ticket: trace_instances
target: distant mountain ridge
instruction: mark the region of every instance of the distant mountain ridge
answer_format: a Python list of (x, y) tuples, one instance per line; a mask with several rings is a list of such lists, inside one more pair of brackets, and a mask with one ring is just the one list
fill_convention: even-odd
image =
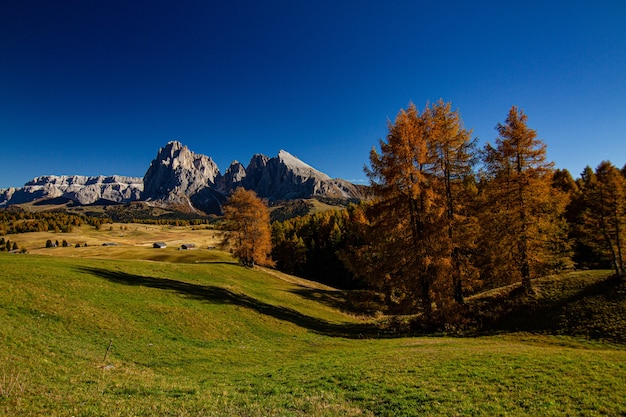
[(21, 188), (11, 188), (0, 190), (0, 207), (31, 202), (43, 199), (64, 198), (82, 205), (94, 204), (100, 200), (117, 203), (133, 201), (139, 199), (143, 186), (143, 178), (113, 175), (114, 176), (66, 176), (47, 175), (34, 178)]
[(0, 207), (54, 198), (63, 198), (81, 205), (94, 204), (98, 202), (125, 203), (136, 201), (145, 201), (152, 205), (176, 208), (183, 211), (197, 211), (219, 214), (223, 203), (231, 192), (238, 187), (254, 190), (260, 197), (273, 201), (318, 197), (327, 197), (345, 199), (359, 199), (364, 197), (364, 188), (341, 179), (334, 179), (312, 167), (286, 151), (280, 150), (277, 156), (272, 158), (259, 154), (253, 155), (247, 167), (234, 160), (223, 175), (211, 157), (195, 153), (178, 141), (171, 141), (159, 150), (143, 177), (107, 176), (88, 177), (84, 176), (40, 176), (28, 182), (23, 187), (0, 190)]

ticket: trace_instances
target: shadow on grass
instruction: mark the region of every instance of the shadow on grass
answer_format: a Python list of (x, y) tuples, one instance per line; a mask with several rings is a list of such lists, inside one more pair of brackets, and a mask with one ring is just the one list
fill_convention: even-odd
[(373, 316), (377, 313), (385, 311), (385, 307), (379, 295), (377, 298), (375, 291), (361, 290), (327, 290), (303, 288), (290, 291), (293, 293), (305, 298), (328, 306), (341, 311), (345, 313), (360, 316)]
[(626, 334), (623, 329), (626, 328), (626, 279), (619, 277), (611, 276), (604, 279), (576, 288), (566, 282), (552, 282), (540, 287), (544, 296), (538, 299), (511, 296), (507, 299), (493, 300), (480, 306), (486, 311), (493, 314), (489, 317), (483, 317), (483, 329), (490, 329), (498, 331), (520, 331), (581, 336), (593, 339), (606, 340), (623, 344), (626, 343)]
[(236, 293), (222, 287), (196, 284), (165, 278), (155, 278), (96, 268), (80, 268), (81, 272), (90, 274), (112, 282), (127, 285), (149, 287), (173, 292), (187, 298), (215, 304), (227, 304), (247, 308), (261, 314), (285, 321), (321, 334), (335, 337), (354, 338), (367, 338), (390, 337), (396, 336), (384, 331), (372, 324), (332, 323), (325, 320), (309, 316), (292, 309), (266, 303), (244, 294)]

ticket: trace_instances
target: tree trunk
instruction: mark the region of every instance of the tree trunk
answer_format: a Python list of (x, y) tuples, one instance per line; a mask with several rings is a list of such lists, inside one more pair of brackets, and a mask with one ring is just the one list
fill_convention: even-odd
[(526, 212), (527, 208), (524, 196), (523, 172), (522, 159), (519, 153), (517, 155), (517, 172), (519, 177), (518, 180), (518, 192), (520, 216), (521, 234), (519, 239), (521, 268), (520, 269), (522, 285), (526, 293), (533, 293), (532, 288), (528, 250), (528, 228)]
[(621, 239), (620, 228), (619, 217), (617, 212), (615, 212), (614, 215), (615, 230), (617, 254), (617, 259), (618, 275), (624, 275), (626, 272), (623, 256), (622, 250)]
[(620, 275), (620, 267), (618, 262), (617, 253), (613, 245), (609, 232), (608, 233), (607, 217), (605, 213), (606, 205), (603, 190), (601, 185), (599, 189), (600, 207), (600, 214), (599, 218), (601, 231), (604, 238), (609, 248), (611, 254), (611, 258), (613, 269), (617, 275)]

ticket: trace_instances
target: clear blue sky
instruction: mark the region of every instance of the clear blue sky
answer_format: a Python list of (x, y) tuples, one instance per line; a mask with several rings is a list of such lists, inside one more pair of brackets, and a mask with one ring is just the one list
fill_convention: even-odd
[(586, 165), (596, 166), (606, 158), (621, 168), (626, 162), (626, 4), (625, 0), (567, 1), (356, 1), (326, 0), (304, 1), (233, 1), (3, 0), (0, 9), (0, 187), (19, 186), (37, 175), (57, 174), (142, 176), (160, 147), (177, 138), (194, 152), (212, 156), (223, 173), (234, 158), (246, 164), (255, 152), (273, 156), (282, 148), (333, 177), (364, 181), (369, 152), (387, 132), (387, 122), (412, 101), (420, 108), (441, 98), (451, 102), (482, 145), (496, 137), (494, 126), (504, 120), (512, 104), (526, 111), (529, 124), (548, 145), (548, 158), (577, 177)]

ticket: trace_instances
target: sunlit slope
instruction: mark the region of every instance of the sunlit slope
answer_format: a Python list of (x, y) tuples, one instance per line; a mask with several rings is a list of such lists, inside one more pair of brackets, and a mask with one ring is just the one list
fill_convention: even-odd
[(330, 290), (325, 287), (293, 278), (286, 280), (265, 272), (243, 268), (231, 260), (207, 264), (177, 264), (141, 261), (73, 259), (42, 256), (0, 254), (0, 341), (0, 374), (19, 375), (25, 385), (25, 395), (37, 404), (63, 400), (75, 382), (84, 378), (100, 378), (102, 372), (116, 373), (118, 377), (159, 382), (165, 374), (194, 373), (190, 368), (199, 367), (205, 372), (215, 373), (225, 366), (245, 369), (266, 362), (268, 352), (275, 362), (285, 347), (293, 355), (293, 340), (298, 340), (303, 349), (321, 335), (340, 336), (358, 331), (360, 321), (320, 302), (308, 300), (316, 294)]
[(626, 413), (626, 352), (623, 348), (562, 337), (521, 335), (474, 338), (390, 338), (375, 334), (367, 322), (336, 310), (337, 295), (332, 289), (277, 273), (243, 268), (226, 258), (217, 262), (196, 264), (22, 255), (1, 253), (0, 262), (0, 416), (124, 416), (147, 415), (196, 416), (339, 416), (486, 415), (620, 415)]
[[(74, 257), (93, 257), (113, 259), (125, 258), (130, 259), (148, 259), (164, 257), (176, 262), (178, 258), (205, 260), (215, 260), (216, 254), (210, 252), (208, 248), (214, 248), (220, 245), (224, 238), (224, 232), (201, 226), (196, 227), (184, 226), (150, 225), (138, 224), (104, 224), (99, 230), (87, 225), (75, 227), (68, 233), (38, 232), (11, 234), (4, 237), (13, 242), (17, 242), (20, 249), (24, 249), (33, 254)], [(199, 251), (192, 254), (185, 254), (177, 253), (182, 244), (194, 244)], [(153, 244), (157, 242), (163, 242), (167, 244), (167, 249), (154, 249)], [(45, 243), (49, 240), (53, 243), (58, 243), (59, 247), (48, 248)], [(62, 247), (63, 240), (67, 243), (68, 247)], [(111, 243), (116, 246), (102, 246)]]
[[(101, 328), (103, 337), (126, 338), (132, 326), (140, 325), (143, 332), (153, 332), (154, 328), (172, 325), (182, 329), (194, 322), (205, 321), (200, 337), (210, 340), (223, 338), (237, 318), (255, 317), (262, 313), (272, 331), (302, 332), (318, 323), (358, 323), (359, 320), (322, 303), (309, 300), (307, 294), (330, 291), (328, 287), (295, 278), (281, 279), (279, 274), (244, 268), (223, 253), (215, 251), (217, 261), (194, 264), (118, 260), (72, 259), (22, 255), (2, 255), (0, 276), (5, 290), (3, 307), (23, 312), (25, 308), (40, 313), (40, 318), (58, 317), (68, 321), (64, 327), (79, 326), (73, 330), (85, 331), (92, 327)], [(169, 312), (152, 322), (161, 310)], [(251, 337), (255, 332), (247, 328), (246, 332)], [(227, 312), (227, 318), (223, 317), (222, 312)], [(211, 328), (219, 329), (213, 334)], [(240, 317), (232, 311), (240, 312)]]

